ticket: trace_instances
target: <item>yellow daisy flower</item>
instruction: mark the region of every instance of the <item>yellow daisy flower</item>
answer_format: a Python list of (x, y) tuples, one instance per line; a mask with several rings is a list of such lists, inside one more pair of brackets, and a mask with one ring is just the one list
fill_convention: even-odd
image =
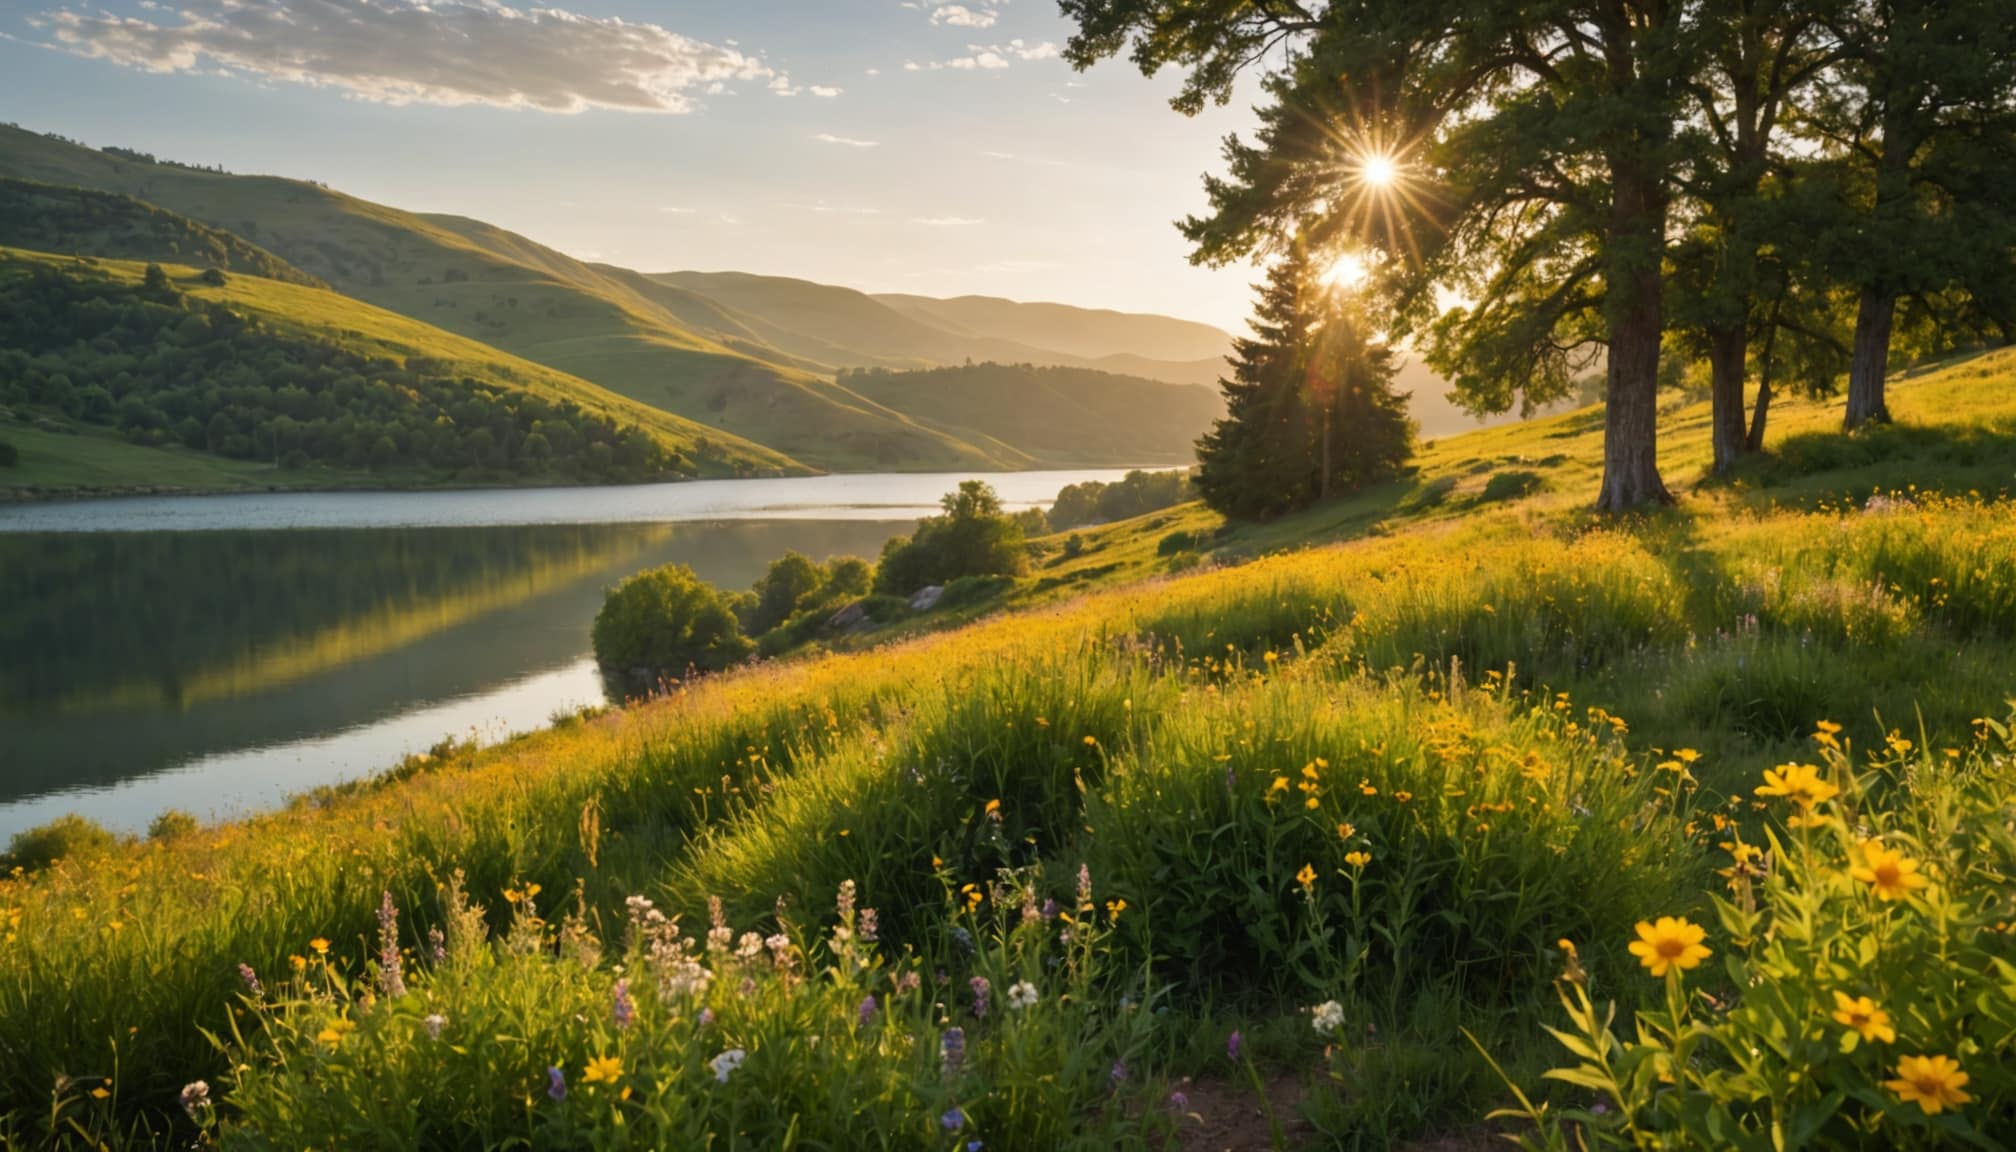
[(1851, 867), (1851, 875), (1857, 880), (1870, 885), (1880, 900), (1892, 901), (1906, 897), (1914, 890), (1925, 887), (1929, 881), (1918, 873), (1919, 863), (1905, 857), (1901, 851), (1885, 848), (1878, 840), (1867, 840), (1859, 845), (1865, 863)]
[(1629, 943), (1629, 950), (1655, 978), (1664, 978), (1670, 970), (1691, 970), (1713, 952), (1702, 944), (1706, 929), (1683, 918), (1661, 917), (1655, 922), (1641, 922), (1635, 927), (1639, 938)]
[(1895, 1042), (1896, 1034), (1889, 1014), (1868, 997), (1851, 997), (1837, 989), (1833, 994), (1838, 1008), (1831, 1014), (1834, 1020), (1858, 1032), (1865, 1041)]
[(1925, 1114), (1936, 1114), (1949, 1108), (1956, 1109), (1973, 1098), (1961, 1090), (1970, 1078), (1953, 1058), (1941, 1056), (1908, 1056), (1900, 1059), (1897, 1070), (1898, 1078), (1885, 1082), (1884, 1086), (1896, 1093), (1905, 1103), (1917, 1103)]

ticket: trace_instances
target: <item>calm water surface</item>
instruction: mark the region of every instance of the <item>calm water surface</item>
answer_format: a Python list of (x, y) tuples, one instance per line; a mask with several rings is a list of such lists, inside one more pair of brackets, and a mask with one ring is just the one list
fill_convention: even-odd
[[(160, 811), (177, 807), (211, 819), (277, 804), (293, 792), (373, 773), (448, 736), (493, 739), (545, 725), (554, 713), (605, 701), (589, 651), (589, 626), (607, 587), (641, 568), (680, 561), (722, 587), (745, 588), (782, 552), (874, 556), (888, 537), (908, 531), (962, 475), (855, 476), (608, 488), (391, 494), (290, 494), (113, 500), (0, 508), (0, 838), (74, 810), (115, 828), (139, 832)], [(987, 475), (1010, 507), (1046, 506), (1064, 484), (1119, 476), (1104, 471)]]

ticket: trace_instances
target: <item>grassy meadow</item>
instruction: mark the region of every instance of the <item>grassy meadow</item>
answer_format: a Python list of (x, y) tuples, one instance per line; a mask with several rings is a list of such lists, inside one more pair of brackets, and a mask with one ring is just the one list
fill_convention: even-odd
[[(283, 811), (214, 827), (165, 818), (147, 841), (111, 844), (71, 826), (19, 844), (0, 894), (0, 1092), (7, 1140), (29, 1146), (404, 1147), (1054, 1149), (1486, 1147), (1501, 1132), (1536, 1148), (2001, 1147), (2016, 1130), (2016, 771), (2009, 698), (2016, 676), (2016, 352), (1958, 361), (1894, 385), (1899, 425), (1844, 439), (1830, 405), (1786, 401), (1774, 417), (1773, 451), (1731, 484), (1693, 487), (1674, 509), (1627, 520), (1592, 519), (1601, 419), (1589, 411), (1430, 443), (1409, 479), (1264, 526), (1229, 529), (1195, 505), (1040, 543), (1045, 554), (983, 619), (705, 678), (628, 709), (583, 715), (488, 750), (445, 744), (370, 781), (304, 796)], [(1669, 481), (1704, 470), (1706, 408), (1666, 420)]]

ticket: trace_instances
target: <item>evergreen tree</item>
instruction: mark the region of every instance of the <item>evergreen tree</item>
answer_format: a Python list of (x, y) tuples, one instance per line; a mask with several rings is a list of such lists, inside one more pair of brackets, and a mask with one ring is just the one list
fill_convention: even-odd
[(1305, 252), (1294, 248), (1271, 268), (1265, 283), (1259, 287), (1250, 336), (1235, 341), (1231, 375), (1220, 383), (1227, 411), (1198, 442), (1199, 469), (1194, 484), (1207, 505), (1226, 516), (1260, 520), (1306, 504), (1315, 496), (1308, 444), (1309, 415), (1304, 407), (1303, 354), (1310, 344), (1312, 318), (1306, 304), (1315, 281)]
[(1339, 493), (1355, 490), (1395, 474), (1411, 455), (1414, 426), (1406, 413), (1406, 395), (1392, 389), (1397, 368), (1391, 350), (1378, 338), (1367, 303), (1321, 284), (1304, 248), (1297, 246), (1272, 267), (1259, 291), (1251, 337), (1236, 341), (1232, 376), (1220, 382), (1228, 411), (1198, 444), (1199, 470), (1194, 483), (1206, 503), (1227, 516), (1249, 519), (1269, 518)]

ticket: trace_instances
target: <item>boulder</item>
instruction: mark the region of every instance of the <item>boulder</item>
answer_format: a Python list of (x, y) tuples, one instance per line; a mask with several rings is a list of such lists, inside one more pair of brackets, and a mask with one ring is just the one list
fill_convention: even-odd
[(854, 628), (866, 623), (866, 609), (864, 601), (855, 601), (834, 612), (827, 622), (829, 627), (836, 630), (846, 630)]

